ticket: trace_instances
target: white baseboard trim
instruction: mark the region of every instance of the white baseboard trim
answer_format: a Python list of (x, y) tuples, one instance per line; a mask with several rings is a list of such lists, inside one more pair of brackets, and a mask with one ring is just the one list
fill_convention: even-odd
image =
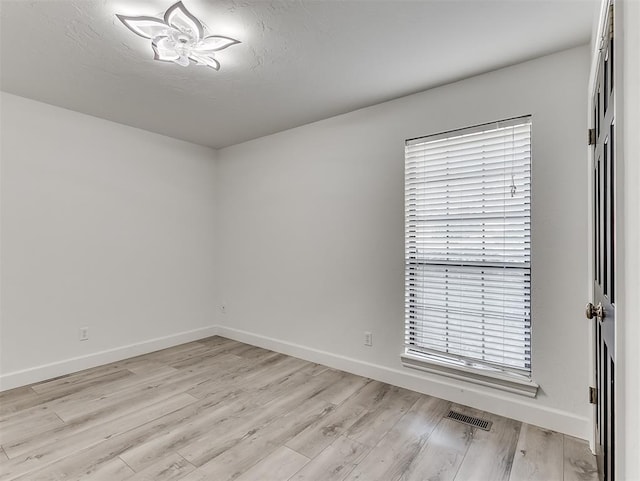
[(511, 398), (499, 391), (483, 390), (463, 381), (457, 381), (433, 374), (391, 368), (320, 350), (224, 326), (218, 326), (217, 334), (221, 336), (331, 367), (337, 369), (461, 404), (576, 437), (582, 439), (589, 439), (590, 433), (589, 418), (577, 416), (572, 413), (538, 405), (535, 400)]
[(211, 326), (119, 347), (23, 370), (0, 375), (0, 391), (11, 389), (136, 356), (216, 335), (268, 349), (383, 382), (462, 404), (583, 439), (590, 439), (590, 420), (571, 413), (537, 405), (534, 400), (509, 398), (500, 391), (482, 390), (472, 384), (414, 370), (403, 371), (398, 356), (399, 368), (397, 369), (375, 364), (285, 341), (224, 326)]
[(48, 364), (0, 375), (0, 391), (16, 388), (60, 376), (114, 362), (204, 338), (218, 334), (218, 325), (206, 327), (157, 338), (64, 360)]

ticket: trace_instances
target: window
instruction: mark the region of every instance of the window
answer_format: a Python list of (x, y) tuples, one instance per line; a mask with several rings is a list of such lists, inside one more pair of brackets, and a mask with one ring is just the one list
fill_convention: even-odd
[(536, 385), (531, 382), (531, 264), (530, 259), (531, 117), (523, 117), (406, 141), (405, 153), (405, 348), (405, 365), (443, 372), (484, 384), (495, 384), (512, 391), (535, 395)]

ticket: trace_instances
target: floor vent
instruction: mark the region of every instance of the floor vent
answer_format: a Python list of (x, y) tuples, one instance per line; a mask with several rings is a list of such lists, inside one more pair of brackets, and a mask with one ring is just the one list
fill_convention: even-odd
[(451, 410), (446, 417), (456, 421), (462, 423), (487, 431), (490, 431), (493, 422), (479, 418), (470, 416)]

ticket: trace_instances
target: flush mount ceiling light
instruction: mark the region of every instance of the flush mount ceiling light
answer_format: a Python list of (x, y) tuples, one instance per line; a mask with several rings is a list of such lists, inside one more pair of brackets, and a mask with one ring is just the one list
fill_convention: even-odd
[(144, 16), (131, 17), (117, 14), (118, 19), (133, 32), (142, 37), (151, 40), (151, 45), (154, 52), (154, 59), (159, 61), (172, 62), (185, 67), (192, 64), (210, 67), (216, 70), (220, 70), (220, 64), (215, 58), (215, 53), (240, 42), (232, 38), (218, 35), (205, 36), (205, 28), (201, 21), (189, 12), (180, 0), (166, 10), (163, 18)]

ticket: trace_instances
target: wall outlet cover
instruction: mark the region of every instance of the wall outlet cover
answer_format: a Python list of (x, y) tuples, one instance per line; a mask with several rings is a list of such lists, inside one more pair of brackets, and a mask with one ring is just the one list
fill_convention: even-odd
[(87, 327), (81, 327), (79, 330), (79, 340), (81, 341), (85, 341), (89, 339), (89, 328)]

